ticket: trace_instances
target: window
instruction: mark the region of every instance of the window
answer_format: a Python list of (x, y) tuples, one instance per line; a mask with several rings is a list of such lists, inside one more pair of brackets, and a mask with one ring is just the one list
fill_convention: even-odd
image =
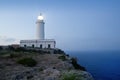
[(34, 48), (34, 44), (33, 43), (32, 48)]
[(40, 48), (42, 48), (42, 44), (41, 43)]
[(48, 48), (51, 48), (51, 46), (52, 45), (48, 44)]
[(23, 46), (26, 47), (26, 45)]

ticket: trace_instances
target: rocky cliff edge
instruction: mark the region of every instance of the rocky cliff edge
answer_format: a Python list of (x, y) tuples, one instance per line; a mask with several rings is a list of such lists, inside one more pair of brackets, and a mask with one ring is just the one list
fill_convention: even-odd
[(18, 49), (10, 49), (0, 50), (0, 80), (94, 80), (90, 73), (86, 71), (86, 69), (78, 64), (77, 63), (77, 59), (65, 54), (64, 51), (63, 51), (59, 49), (45, 49), (41, 50), (37, 49), (36, 50), (32, 49), (24, 49), (20, 48)]

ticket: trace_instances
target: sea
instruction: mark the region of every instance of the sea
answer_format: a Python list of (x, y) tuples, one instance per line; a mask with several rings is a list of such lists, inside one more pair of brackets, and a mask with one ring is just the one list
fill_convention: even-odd
[(73, 57), (76, 57), (78, 61), (78, 63), (86, 68), (89, 73), (91, 73), (91, 74), (95, 80), (120, 80), (120, 51), (78, 51), (80, 52), (76, 51), (66, 51), (66, 53)]

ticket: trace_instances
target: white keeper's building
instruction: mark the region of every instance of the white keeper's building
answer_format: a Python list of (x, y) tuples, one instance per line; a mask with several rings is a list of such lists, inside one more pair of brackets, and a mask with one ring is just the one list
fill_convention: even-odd
[(40, 13), (40, 17), (39, 15), (38, 18), (36, 22), (36, 38), (38, 39), (34, 40), (21, 40), (20, 43), (20, 47), (25, 47), (38, 48), (55, 48), (56, 44), (55, 40), (53, 39), (45, 39), (44, 25), (45, 23), (43, 19), (43, 17)]

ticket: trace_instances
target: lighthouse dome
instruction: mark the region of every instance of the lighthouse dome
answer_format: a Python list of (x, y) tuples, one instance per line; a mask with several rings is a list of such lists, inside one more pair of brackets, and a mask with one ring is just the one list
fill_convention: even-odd
[(43, 20), (45, 18), (41, 15), (39, 15), (38, 18), (38, 20)]

